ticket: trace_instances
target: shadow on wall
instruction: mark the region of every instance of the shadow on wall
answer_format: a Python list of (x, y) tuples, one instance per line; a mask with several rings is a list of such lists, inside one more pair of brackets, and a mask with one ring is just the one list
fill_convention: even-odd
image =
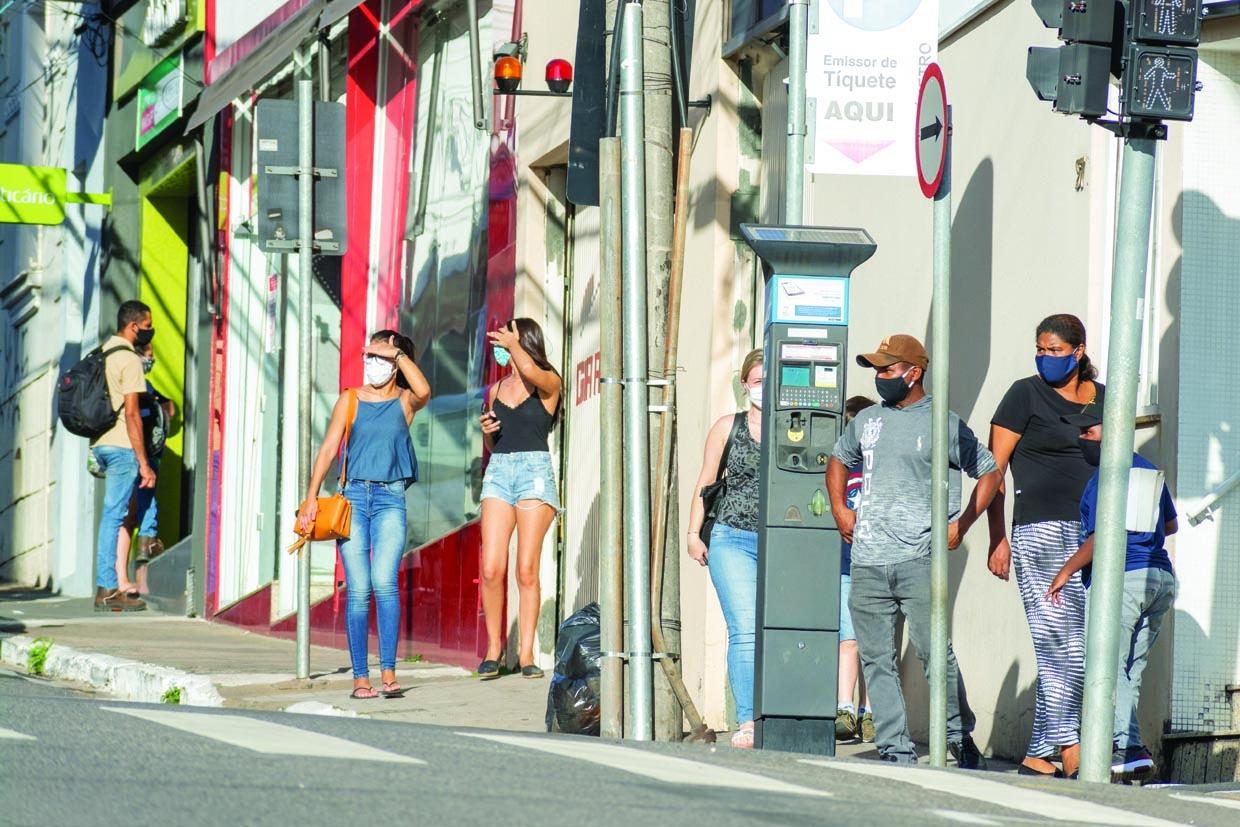
[[(992, 330), (994, 190), (994, 163), (987, 157), (976, 168), (959, 200), (952, 227), (950, 340), (953, 344), (950, 355), (950, 396), (953, 410), (966, 422), (971, 419), (990, 366)], [(923, 341), (929, 346), (932, 336), (932, 320), (928, 317)], [(931, 353), (931, 367), (942, 359), (943, 355)], [(958, 572), (953, 572), (953, 587), (958, 585)]]
[[(1234, 419), (1240, 397), (1234, 378), (1220, 372), (1218, 367), (1240, 363), (1240, 339), (1235, 338), (1235, 263), (1240, 257), (1240, 222), (1229, 216), (1205, 193), (1188, 190), (1175, 205), (1173, 225), (1184, 253), (1169, 289), (1180, 291), (1167, 302), (1180, 308), (1180, 321), (1167, 335), (1180, 335), (1179, 386), (1179, 437), (1176, 500), (1181, 509), (1176, 565), (1179, 589), (1173, 627), (1174, 659), (1170, 732), (1217, 732), (1233, 729), (1237, 717), (1226, 687), (1237, 683), (1237, 651), (1240, 644), (1240, 617), (1234, 609), (1240, 594), (1240, 559), (1233, 552), (1240, 543), (1240, 491), (1234, 490), (1216, 503), (1214, 518), (1195, 527), (1188, 526), (1189, 510), (1240, 469), (1240, 439)], [(1177, 739), (1165, 741), (1169, 769), (1188, 774), (1179, 781), (1233, 780), (1237, 753), (1232, 748), (1229, 769), (1222, 743), (1208, 760), (1181, 760)]]

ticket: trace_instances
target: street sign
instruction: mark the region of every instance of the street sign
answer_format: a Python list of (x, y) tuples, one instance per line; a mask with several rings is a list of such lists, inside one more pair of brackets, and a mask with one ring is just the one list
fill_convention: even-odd
[[(296, 100), (262, 99), (257, 106), (258, 189), (257, 236), (264, 252), (296, 253), (299, 223), (298, 180), (296, 173), (299, 155), (299, 121), (298, 106)], [(315, 172), (312, 227), (315, 255), (343, 256), (347, 248), (347, 205), (345, 181), (345, 105), (340, 103), (317, 101), (314, 106), (313, 155)]]
[(947, 151), (948, 131), (947, 104), (944, 78), (938, 63), (930, 63), (923, 74), (918, 94), (916, 124), (917, 173), (922, 192), (928, 198), (934, 199), (944, 174)]

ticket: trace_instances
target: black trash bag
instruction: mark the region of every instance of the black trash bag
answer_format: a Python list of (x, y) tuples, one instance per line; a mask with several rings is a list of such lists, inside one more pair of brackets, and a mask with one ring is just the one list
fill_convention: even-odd
[(548, 732), (598, 736), (600, 732), (600, 663), (601, 649), (600, 606), (596, 603), (590, 603), (566, 619), (558, 630), (556, 645), (556, 661), (548, 693), (546, 723)]

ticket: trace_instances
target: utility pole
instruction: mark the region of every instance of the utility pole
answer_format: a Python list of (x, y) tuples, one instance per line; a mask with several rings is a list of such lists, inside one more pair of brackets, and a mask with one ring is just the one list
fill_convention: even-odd
[[(673, 221), (673, 161), (671, 37), (670, 0), (643, 0), (643, 36), (646, 185), (647, 334), (649, 364), (659, 371), (664, 367), (667, 342), (667, 296), (670, 275)], [(667, 650), (663, 657), (680, 656), (680, 548), (677, 510), (666, 508), (667, 524), (663, 536), (653, 537), (651, 555), (662, 555), (661, 606), (650, 608), (660, 616)], [(663, 670), (654, 670), (655, 740), (680, 740), (683, 734), (683, 711)], [(659, 465), (658, 451), (648, 454), (654, 495), (676, 498), (675, 463)], [(650, 413), (650, 445), (660, 445), (663, 428), (671, 428), (673, 418), (657, 411)], [(660, 385), (660, 405), (668, 405), (673, 397), (669, 384)], [(655, 380), (670, 383), (676, 380), (674, 373)]]
[[(313, 371), (312, 302), (313, 280), (313, 105), (313, 82), (309, 77), (307, 53), (299, 48), (294, 64), (299, 68), (296, 89), (299, 122), (298, 195), (299, 216), (298, 238), (298, 329), (299, 337), (298, 370), (299, 392), (298, 419), (298, 493), (305, 493), (309, 486), (311, 459), (311, 428)], [(297, 570), (296, 674), (302, 680), (309, 678), (310, 661), (311, 543), (304, 543), (298, 551)]]
[(807, 130), (805, 110), (806, 102), (807, 49), (809, 0), (788, 0), (789, 10), (788, 96), (788, 114), (785, 168), (785, 197), (784, 224), (799, 225), (803, 219), (804, 191), (805, 141)]
[(1085, 682), (1083, 703), (1080, 775), (1082, 780), (1107, 783), (1110, 779), (1120, 624), (1127, 542), (1126, 513), (1129, 478), (1133, 455), (1139, 362), (1142, 345), (1143, 309), (1153, 194), (1156, 140), (1149, 137), (1126, 137), (1122, 143), (1121, 182), (1113, 262), (1102, 454), (1099, 476), (1095, 546), (1088, 611)]
[(624, 334), (624, 486), (626, 613), (628, 620), (628, 694), (627, 737), (636, 741), (653, 739), (653, 690), (650, 597), (650, 533), (649, 411), (647, 337), (647, 264), (645, 200), (646, 196), (644, 134), (643, 4), (638, 0), (626, 2), (622, 31), (620, 93), (622, 224), (623, 228), (622, 323)]
[(624, 649), (623, 481), (622, 426), (622, 329), (621, 286), (622, 236), (620, 139), (604, 136), (599, 145), (600, 192), (600, 293), (601, 368), (603, 379), (600, 390), (601, 418), (599, 576), (599, 600), (601, 609), (600, 640), (604, 655), (600, 666), (601, 706), (600, 734), (604, 738), (621, 739), (624, 733), (624, 661), (620, 654)]

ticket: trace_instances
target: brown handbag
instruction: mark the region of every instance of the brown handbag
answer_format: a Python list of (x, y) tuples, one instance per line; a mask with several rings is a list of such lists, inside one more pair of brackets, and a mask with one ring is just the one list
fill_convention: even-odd
[(349, 437), (353, 421), (356, 415), (358, 400), (354, 389), (348, 390), (348, 408), (337, 492), (331, 496), (317, 498), (318, 507), (314, 523), (308, 533), (301, 533), (299, 516), (294, 525), (294, 532), (299, 538), (287, 549), (287, 553), (294, 553), (309, 541), (343, 540), (349, 537), (351, 525), (351, 503), (343, 494), (345, 486)]

